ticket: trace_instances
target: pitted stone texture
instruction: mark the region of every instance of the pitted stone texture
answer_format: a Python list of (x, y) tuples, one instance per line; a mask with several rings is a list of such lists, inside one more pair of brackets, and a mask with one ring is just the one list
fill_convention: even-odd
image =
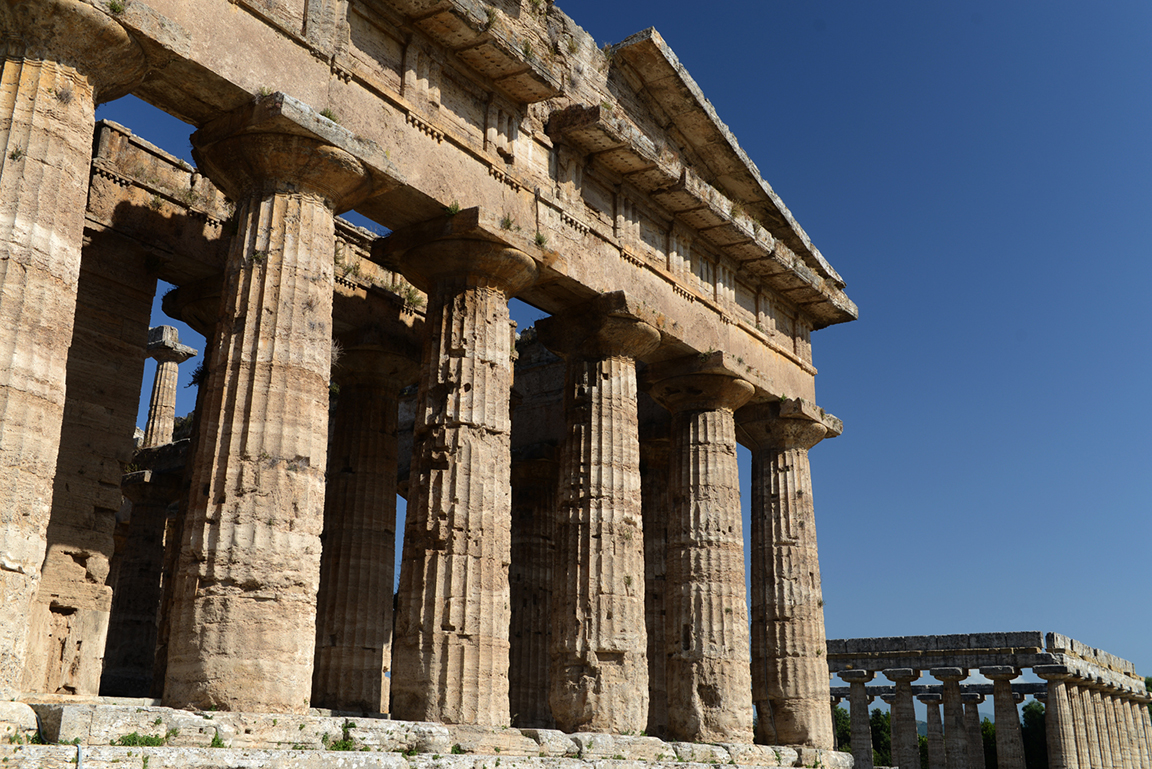
[(760, 714), (758, 739), (762, 742), (806, 745), (823, 748), (833, 748), (833, 733), (828, 704), (828, 672), (822, 598), (808, 450), (823, 438), (828, 430), (821, 422), (806, 418), (782, 418), (779, 403), (742, 408), (736, 419), (755, 442), (752, 461), (751, 574), (752, 656), (754, 701)]
[(510, 493), (509, 398), (513, 365), (507, 298), (534, 280), (536, 263), (520, 252), (480, 241), (438, 241), (407, 252), (405, 272), (428, 286), (429, 303), (417, 411), (395, 635), (392, 713), (400, 718), (501, 726), (508, 726), (509, 582), (511, 507)]
[(964, 694), (963, 697), (969, 749), (969, 761), (971, 769), (985, 769), (985, 762), (982, 738), (980, 717), (978, 706), (984, 699), (983, 695), (975, 694)]
[(927, 705), (927, 735), (929, 759), (929, 769), (947, 769), (945, 745), (940, 705), (942, 699), (942, 695), (922, 695), (917, 698)]
[[(1061, 666), (1048, 665), (1035, 667), (1032, 672), (1047, 681), (1047, 696), (1045, 718), (1049, 763), (1051, 769), (1079, 769), (1078, 758), (1075, 746), (1075, 736), (1071, 706), (1065, 681), (1070, 677)], [(1103, 707), (1108, 708), (1107, 703), (1103, 703)]]
[(358, 162), (337, 149), (303, 137), (256, 133), (219, 136), (223, 129), (209, 125), (193, 136), (198, 158), (237, 198), (239, 232), (229, 251), (221, 315), (208, 373), (200, 430), (171, 615), (165, 702), (174, 705), (255, 711), (304, 712), (310, 702), (327, 446), (334, 252), (333, 209), (364, 182)]
[(360, 335), (348, 340), (336, 369), (340, 392), (332, 421), (316, 624), (316, 656), (312, 686), (313, 705), (343, 711), (388, 712), (393, 622), (393, 596), (396, 535), (397, 429), (399, 391), (416, 377), (415, 348), (406, 350), (396, 329), (396, 342)]
[(668, 718), (670, 736), (689, 741), (714, 742), (752, 742), (753, 717), (739, 483), (733, 410), (744, 404), (752, 394), (751, 385), (726, 373), (709, 372), (660, 377), (660, 370), (653, 371), (652, 396), (672, 412), (670, 485), (673, 501), (668, 527), (665, 630), (667, 647)]
[(641, 504), (635, 358), (653, 350), (661, 339), (656, 329), (625, 314), (623, 294), (617, 292), (572, 312), (542, 320), (537, 325), (540, 341), (567, 360), (565, 404), (567, 431), (561, 451), (559, 505), (555, 532), (557, 569), (554, 577), (551, 686), (550, 704), (558, 726), (565, 731), (629, 733), (645, 730), (648, 719), (648, 680), (644, 596), (644, 542)]
[(119, 95), (121, 86), (141, 75), (143, 58), (138, 47), (117, 23), (91, 6), (71, 0), (38, 0), (0, 5), (0, 45), (5, 51), (0, 67), (0, 198), (5, 202), (0, 217), (0, 322), (5, 330), (0, 355), (0, 587), (0, 699), (9, 699), (21, 690), (32, 605), (38, 590), (64, 407), (67, 357), (72, 335), (96, 102)]
[(959, 668), (938, 668), (930, 671), (931, 675), (942, 682), (944, 732), (946, 736), (945, 745), (946, 769), (969, 769), (969, 747), (966, 726), (964, 720), (962, 696), (960, 688), (960, 681), (967, 677), (967, 671)]
[[(1011, 681), (1019, 676), (1019, 670), (1001, 667), (995, 668), (989, 667), (980, 669), (982, 675), (994, 681), (994, 710), (996, 730), (996, 747), (997, 769), (1024, 769), (1023, 743), (1018, 709), (1011, 687)], [(1080, 717), (1076, 721), (1081, 725), (1084, 719)], [(1081, 698), (1077, 695), (1075, 703), (1079, 703)], [(1081, 712), (1081, 708), (1077, 705), (1074, 710)]]

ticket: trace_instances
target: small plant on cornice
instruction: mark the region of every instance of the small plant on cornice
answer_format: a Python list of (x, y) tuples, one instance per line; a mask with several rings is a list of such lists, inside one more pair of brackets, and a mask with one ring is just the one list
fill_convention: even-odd
[(529, 4), (532, 10), (537, 13), (541, 12), (543, 4), (542, 0), (529, 0)]
[(8, 158), (13, 161), (18, 161), (24, 157), (24, 151), (19, 147), (15, 147), (8, 153)]
[(743, 204), (738, 200), (732, 202), (730, 213), (732, 219), (736, 219), (745, 216), (746, 214)]
[(542, 247), (547, 243), (547, 236), (543, 233), (537, 232), (535, 236), (535, 242), (537, 246)]
[(254, 264), (261, 264), (267, 261), (268, 255), (268, 251), (264, 250), (257, 250), (252, 253), (250, 260)]
[(70, 104), (73, 99), (74, 95), (72, 88), (69, 85), (53, 90), (53, 94), (57, 101), (64, 105)]
[(334, 123), (339, 124), (340, 120), (335, 112), (329, 108), (325, 108), (325, 109), (321, 111), (320, 115), (330, 121)]
[(610, 114), (614, 112), (614, 105), (606, 100), (602, 100), (600, 105), (602, 110)]
[(530, 59), (534, 58), (534, 51), (530, 41), (525, 40), (522, 44), (521, 49), (522, 54), (526, 59)]
[(261, 86), (259, 90), (259, 96), (264, 97), (270, 96), (273, 92), (271, 88), (266, 86)]
[(161, 197), (155, 194), (151, 196), (148, 204), (149, 208), (155, 211), (159, 211), (163, 205), (163, 201)]
[(500, 225), (503, 230), (511, 230), (514, 222), (511, 216), (505, 215), (501, 220)]
[(110, 0), (107, 5), (109, 12), (114, 15), (118, 15), (124, 12), (126, 7), (124, 2), (121, 0)]
[(460, 212), (461, 208), (459, 202), (454, 200), (451, 204), (445, 207), (444, 208), (445, 215), (450, 217), (456, 215)]
[(496, 24), (498, 20), (498, 16), (496, 10), (490, 6), (486, 12), (486, 22), (484, 28), (485, 31), (491, 30)]
[(569, 54), (574, 55), (578, 52), (579, 48), (579, 44), (574, 37), (568, 39), (567, 47)]

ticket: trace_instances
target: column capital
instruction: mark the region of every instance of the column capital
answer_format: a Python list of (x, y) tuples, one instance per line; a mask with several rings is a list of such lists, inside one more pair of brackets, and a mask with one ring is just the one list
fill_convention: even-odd
[(863, 670), (846, 670), (836, 674), (843, 680), (850, 683), (866, 683), (872, 681), (874, 676), (873, 671)]
[(963, 668), (955, 667), (942, 667), (928, 670), (930, 675), (940, 681), (959, 681), (968, 677), (968, 670)]
[(899, 668), (897, 669), (888, 669), (881, 671), (884, 676), (894, 683), (910, 683), (916, 680), (920, 677), (921, 671), (915, 669), (905, 668)]
[(179, 342), (178, 330), (174, 327), (168, 326), (157, 326), (149, 329), (149, 337), (146, 350), (149, 357), (161, 362), (170, 362), (181, 363), (198, 354), (197, 350)]
[(985, 702), (985, 695), (977, 692), (962, 692), (961, 697), (962, 701), (969, 703), (969, 702), (979, 704)]
[(980, 674), (989, 679), (994, 681), (999, 680), (1011, 681), (1021, 675), (1021, 671), (1017, 668), (1010, 666), (989, 666), (979, 668)]
[(476, 239), (451, 238), (432, 241), (407, 249), (401, 258), (403, 275), (428, 294), (436, 284), (457, 279), (468, 284), (485, 285), (502, 291), (506, 297), (512, 297), (535, 282), (538, 269), (536, 262), (528, 255), (516, 249), (498, 242)]
[(842, 422), (811, 402), (798, 398), (750, 404), (740, 409), (736, 416), (739, 428), (758, 446), (768, 446), (781, 449), (809, 449), (824, 439), (838, 436), (842, 430)]
[(938, 693), (928, 693), (924, 694), (920, 694), (915, 696), (921, 703), (928, 704), (934, 704), (939, 705), (943, 699), (943, 695)]
[(6, 54), (53, 61), (72, 67), (88, 78), (95, 92), (95, 103), (110, 101), (126, 94), (146, 73), (146, 61), (142, 48), (110, 14), (95, 6), (78, 0), (23, 0), (0, 4), (0, 43)]
[(414, 330), (400, 323), (394, 323), (387, 327), (377, 324), (362, 327), (337, 337), (340, 347), (339, 357), (333, 352), (333, 378), (339, 384), (386, 384), (399, 389), (416, 382), (419, 374), (420, 344)]
[(1032, 668), (1033, 672), (1039, 677), (1048, 681), (1062, 681), (1072, 677), (1074, 673), (1062, 665), (1039, 665)]
[(639, 318), (634, 304), (622, 290), (600, 295), (592, 301), (573, 307), (536, 323), (539, 341), (556, 354), (566, 358), (575, 357), (601, 358), (621, 356), (640, 358), (658, 348), (661, 337), (657, 329)]
[(666, 360), (650, 365), (644, 373), (642, 381), (650, 396), (673, 413), (685, 411), (708, 411), (724, 409), (734, 411), (749, 401), (755, 391), (753, 386), (723, 366), (723, 356), (718, 354), (701, 354)]
[(306, 112), (306, 108), (281, 93), (275, 93), (247, 104), (210, 122), (192, 134), (193, 157), (206, 176), (230, 198), (237, 201), (256, 190), (270, 186), (278, 192), (305, 192), (323, 197), (328, 208), (336, 212), (344, 211), (377, 192), (372, 172), (364, 162), (338, 145), (355, 146), (357, 137), (337, 125), (318, 126), (310, 123), (331, 122)]

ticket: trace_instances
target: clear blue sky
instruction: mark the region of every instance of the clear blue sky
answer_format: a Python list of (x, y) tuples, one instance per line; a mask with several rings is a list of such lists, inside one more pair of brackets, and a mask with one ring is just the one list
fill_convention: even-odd
[[(1056, 630), (1136, 662), (1138, 671), (1152, 675), (1152, 598), (1147, 556), (1152, 535), (1152, 344), (1147, 295), (1152, 275), (1152, 4), (1141, 2), (772, 2), (745, 0), (712, 3), (572, 0), (559, 5), (600, 42), (616, 42), (651, 25), (660, 31), (809, 235), (845, 280), (861, 320), (817, 332), (813, 339), (819, 404), (845, 420), (845, 434), (812, 451), (828, 635), (842, 637), (1004, 630)], [(99, 110), (186, 159), (188, 130), (121, 102)]]

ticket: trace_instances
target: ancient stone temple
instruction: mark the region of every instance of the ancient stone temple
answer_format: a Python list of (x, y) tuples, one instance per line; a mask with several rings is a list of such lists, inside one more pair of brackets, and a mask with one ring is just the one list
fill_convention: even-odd
[[(833, 764), (832, 739), (809, 450), (843, 426), (816, 404), (811, 333), (857, 317), (840, 279), (766, 182), (660, 36), (651, 29), (604, 49), (553, 4), (536, 0), (4, 0), (0, 190), (0, 310), (5, 364), (0, 375), (0, 698), (51, 704), (56, 738), (79, 737), (69, 709), (100, 695), (141, 698), (152, 730), (172, 728), (198, 746), (170, 708), (277, 716), (227, 732), (229, 746), (309, 745), (315, 730), (303, 719), (281, 740), (277, 721), (353, 712), (442, 725), (458, 744), (522, 755), (672, 757), (672, 744), (725, 744), (711, 753), (686, 746), (680, 760), (768, 765)], [(195, 169), (114, 124), (94, 122), (94, 106), (130, 92), (189, 123)], [(158, 280), (175, 285), (162, 307), (205, 336), (195, 415), (174, 435), (175, 371), (197, 352), (148, 320)], [(132, 441), (145, 358), (159, 361), (142, 445)], [(751, 531), (742, 531), (737, 445), (753, 451)], [(526, 335), (510, 322), (508, 301), (516, 297), (551, 315)], [(351, 209), (378, 223), (383, 237), (338, 218)], [(560, 733), (616, 735), (597, 748)], [(408, 499), (405, 528), (397, 531), (396, 491)], [(745, 541), (751, 549), (751, 595), (746, 594)]]

